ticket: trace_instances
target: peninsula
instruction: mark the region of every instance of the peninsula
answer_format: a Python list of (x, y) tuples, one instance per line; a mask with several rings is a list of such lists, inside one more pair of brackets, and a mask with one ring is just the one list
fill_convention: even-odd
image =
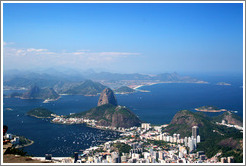
[(38, 118), (53, 118), (51, 117), (56, 116), (54, 113), (47, 109), (43, 108), (35, 108), (27, 112), (27, 115), (32, 116)]
[(55, 100), (59, 99), (60, 95), (56, 93), (53, 88), (40, 88), (37, 86), (33, 86), (32, 88), (21, 96), (21, 99), (41, 99), (45, 100), (47, 99), (51, 100)]
[(196, 111), (207, 112), (223, 112), (228, 110), (224, 109), (220, 109), (214, 106), (201, 106), (203, 107), (195, 108)]
[(127, 107), (118, 105), (116, 98), (113, 91), (109, 88), (105, 88), (102, 92), (99, 98), (97, 107), (91, 109), (87, 111), (66, 116), (55, 116), (57, 117), (52, 120), (53, 123), (70, 124), (76, 124), (85, 123), (89, 126), (101, 129), (111, 129), (119, 127), (122, 128), (129, 128), (135, 126), (140, 126), (141, 124), (141, 120), (130, 110)]

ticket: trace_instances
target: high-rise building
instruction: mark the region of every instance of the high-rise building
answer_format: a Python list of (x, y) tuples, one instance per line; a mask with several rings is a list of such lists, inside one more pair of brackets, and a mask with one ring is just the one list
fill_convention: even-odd
[(182, 152), (179, 152), (179, 158), (183, 158), (184, 156)]
[(234, 158), (232, 157), (228, 157), (227, 159), (228, 163), (234, 163)]
[(200, 135), (198, 135), (197, 138), (197, 143), (200, 143)]
[(185, 146), (189, 145), (188, 144), (188, 138), (186, 137), (185, 136), (184, 141)]
[(189, 148), (190, 152), (194, 150), (195, 148), (194, 147), (194, 143), (192, 139), (190, 139), (188, 143)]
[(195, 139), (199, 133), (199, 127), (197, 126), (193, 126), (192, 129), (192, 135)]
[(170, 136), (167, 136), (167, 142), (171, 141), (170, 140)]
[(227, 158), (226, 157), (222, 157), (221, 159), (221, 163), (227, 163)]
[(180, 134), (177, 134), (177, 139), (180, 139)]
[(194, 140), (193, 138), (193, 143), (196, 150), (197, 145), (197, 142), (196, 137)]

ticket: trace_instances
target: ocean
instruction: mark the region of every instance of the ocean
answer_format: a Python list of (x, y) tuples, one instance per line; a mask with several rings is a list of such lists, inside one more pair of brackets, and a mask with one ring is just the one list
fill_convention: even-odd
[[(3, 113), (4, 124), (8, 125), (9, 128), (8, 133), (12, 133), (18, 135), (22, 135), (34, 141), (33, 145), (23, 148), (29, 154), (42, 157), (47, 153), (51, 154), (54, 156), (72, 156), (75, 151), (83, 150), (87, 148), (101, 144), (106, 141), (114, 139), (119, 137), (119, 133), (112, 131), (107, 131), (89, 128), (84, 125), (63, 125), (50, 123), (48, 119), (37, 119), (26, 115), (26, 112), (37, 107), (44, 107), (59, 115), (65, 115), (85, 111), (96, 106), (99, 96), (64, 95), (57, 101), (46, 103), (42, 103), (42, 100), (24, 100), (16, 98), (4, 98)], [(243, 96), (242, 79), (237, 79), (228, 77), (220, 78), (216, 77), (209, 80), (209, 84), (174, 83), (158, 84), (150, 86), (144, 86), (139, 89), (151, 91), (149, 92), (139, 92), (131, 94), (122, 95), (118, 94), (116, 96), (119, 105), (123, 105), (128, 107), (131, 110), (143, 121), (158, 125), (163, 124), (168, 124), (177, 112), (184, 109), (194, 111), (195, 108), (207, 105), (211, 105), (230, 110), (237, 111), (239, 116), (243, 117)], [(216, 85), (217, 82), (223, 82), (230, 82), (231, 86)], [(208, 113), (212, 116), (220, 114), (221, 113)], [(4, 94), (11, 93), (8, 91), (4, 91)], [(6, 110), (6, 108), (10, 108), (14, 110)]]

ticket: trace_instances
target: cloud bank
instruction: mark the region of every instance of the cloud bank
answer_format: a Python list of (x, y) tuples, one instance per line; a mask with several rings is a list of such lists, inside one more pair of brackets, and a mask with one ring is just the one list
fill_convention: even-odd
[(5, 69), (14, 68), (22, 68), (45, 67), (49, 67), (62, 66), (78, 68), (84, 69), (93, 67), (97, 67), (101, 68), (101, 67), (110, 65), (114, 63), (120, 63), (127, 58), (134, 56), (140, 55), (140, 53), (126, 52), (113, 52), (115, 51), (109, 52), (94, 52), (90, 50), (79, 50), (71, 52), (58, 51), (58, 52), (51, 51), (47, 49), (41, 48), (16, 48), (4, 42), (3, 47), (3, 64)]

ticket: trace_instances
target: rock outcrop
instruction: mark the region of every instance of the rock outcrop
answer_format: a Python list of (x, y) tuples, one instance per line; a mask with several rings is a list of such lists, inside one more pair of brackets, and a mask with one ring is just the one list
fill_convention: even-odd
[(84, 118), (93, 119), (97, 121), (97, 125), (103, 126), (120, 127), (129, 128), (135, 126), (140, 126), (141, 122), (141, 120), (130, 110), (124, 106), (117, 105), (117, 102), (114, 94), (112, 90), (108, 88), (107, 88), (105, 89), (104, 89), (100, 96), (98, 103), (98, 106), (87, 111), (71, 115), (68, 117), (74, 117), (79, 118), (83, 117)]
[(99, 98), (97, 106), (100, 106), (106, 104), (111, 104), (115, 106), (117, 106), (117, 101), (115, 97), (114, 92), (109, 88), (107, 88), (103, 90)]
[(216, 121), (221, 123), (222, 120), (225, 120), (226, 122), (226, 123), (234, 125), (243, 126), (243, 122), (242, 118), (231, 112), (227, 111), (215, 118)]

